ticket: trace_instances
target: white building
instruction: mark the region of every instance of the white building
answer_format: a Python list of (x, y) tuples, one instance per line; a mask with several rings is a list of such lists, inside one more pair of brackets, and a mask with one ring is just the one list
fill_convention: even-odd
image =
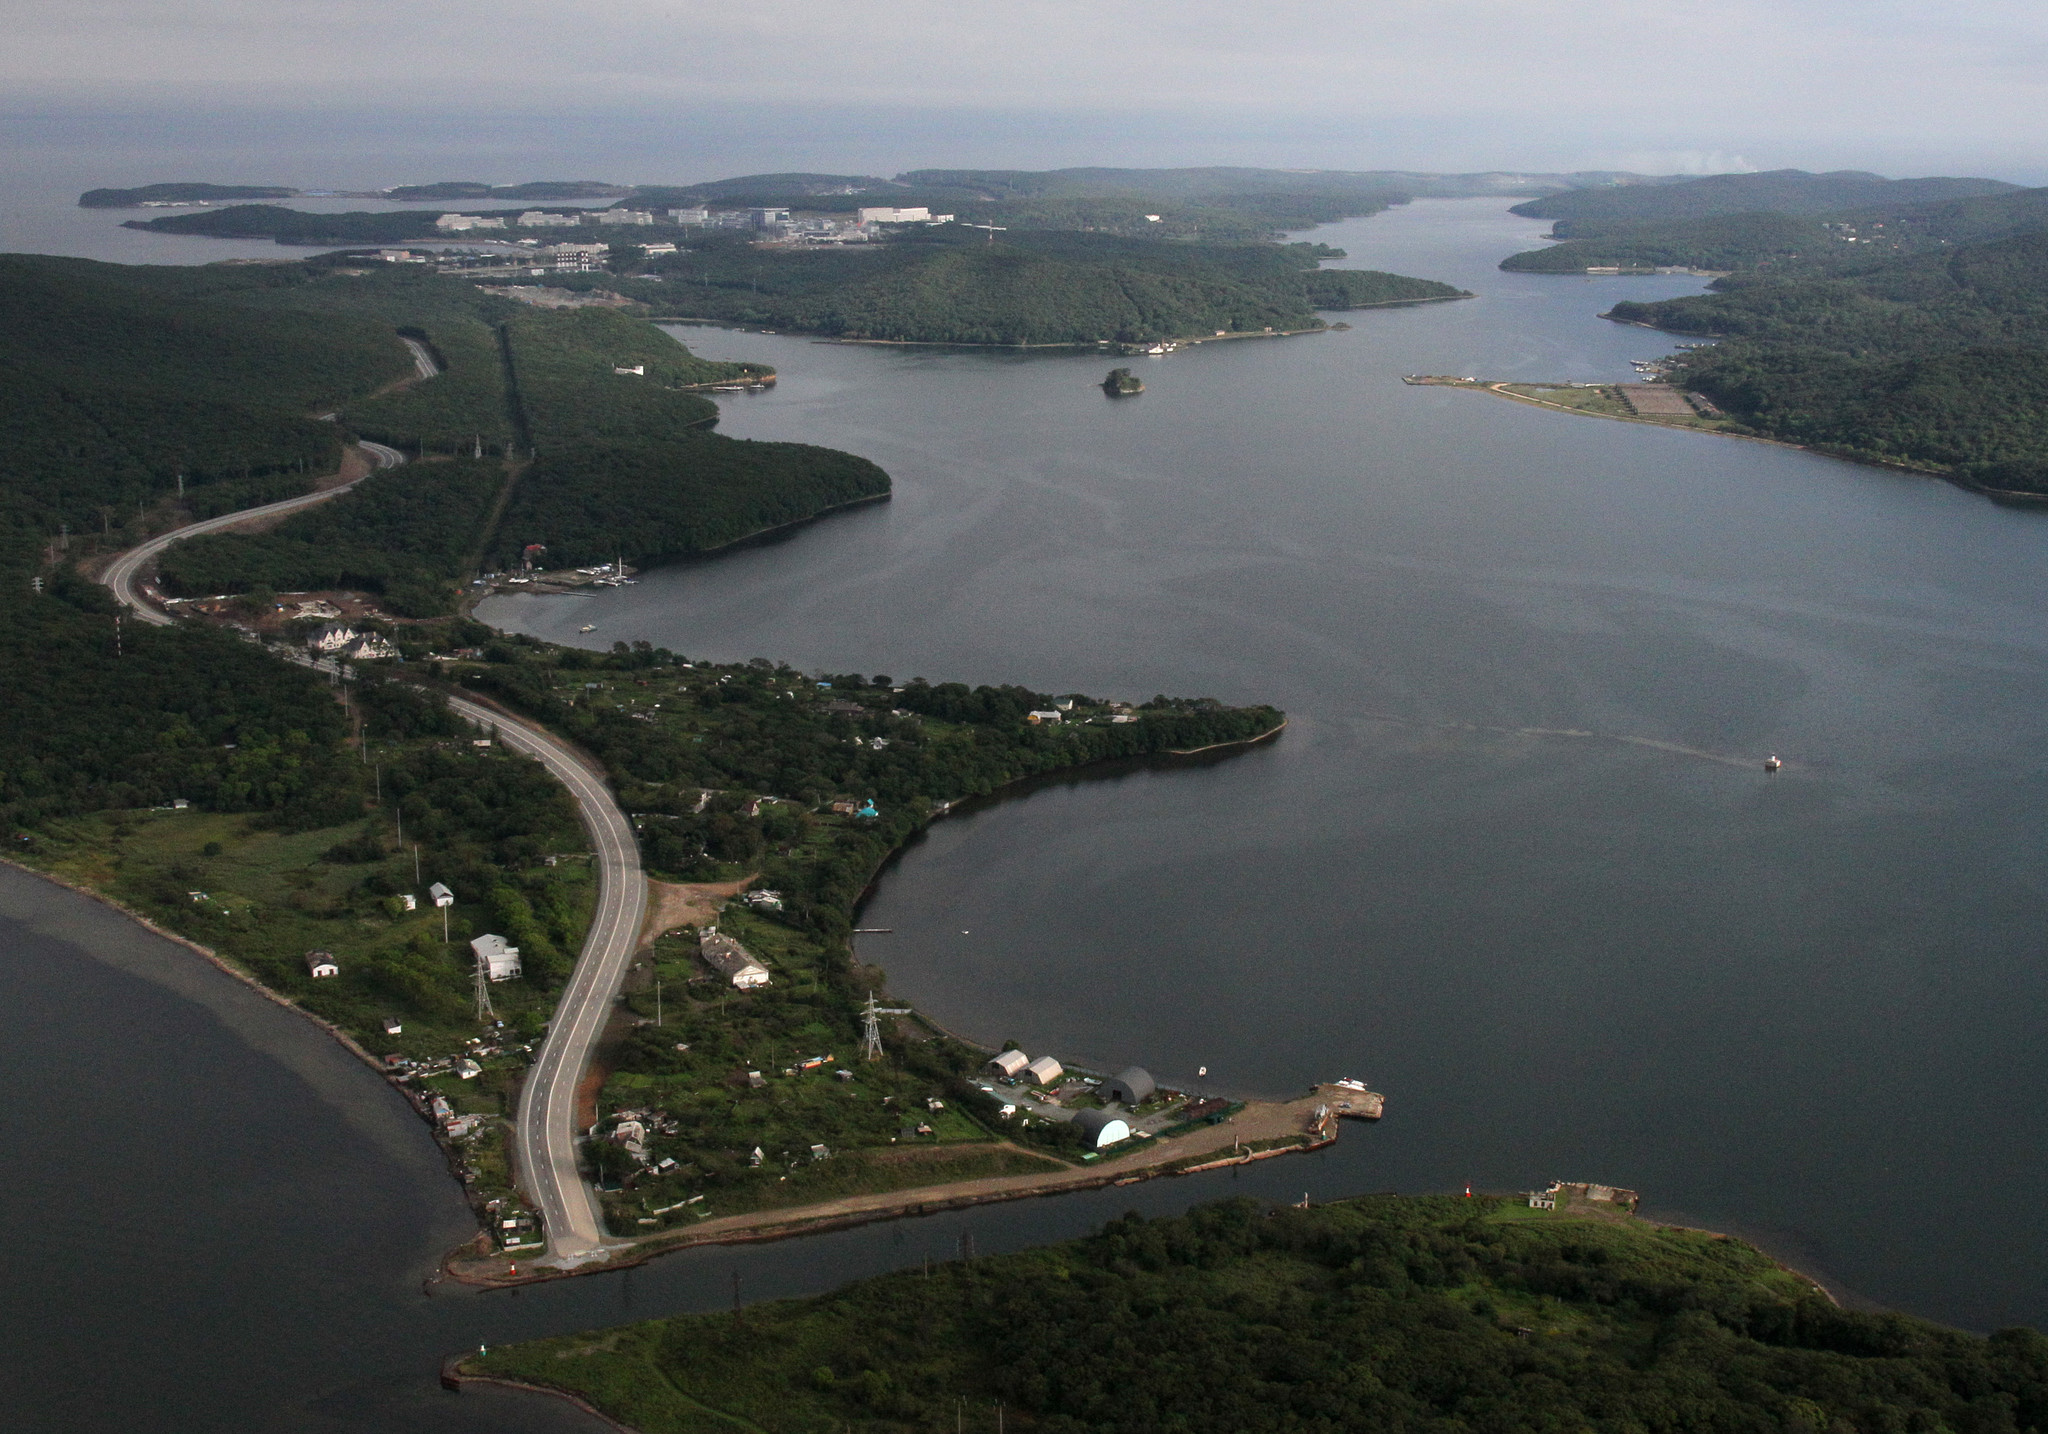
[(351, 661), (391, 660), (400, 656), (399, 650), (386, 638), (377, 634), (367, 634), (343, 649), (341, 656)]
[(575, 227), (579, 222), (578, 215), (548, 212), (535, 210), (523, 212), (517, 217), (516, 223), (522, 227)]
[(1042, 1056), (1026, 1064), (1024, 1071), (1026, 1078), (1041, 1086), (1049, 1086), (1059, 1081), (1064, 1073), (1063, 1068), (1057, 1060), (1049, 1056)]
[(681, 226), (705, 226), (709, 224), (710, 217), (707, 208), (674, 208), (667, 211), (667, 217), (675, 224)]
[(1071, 1125), (1081, 1134), (1090, 1149), (1100, 1149), (1131, 1138), (1132, 1128), (1126, 1120), (1112, 1112), (1096, 1109), (1086, 1109), (1077, 1113)]
[(1029, 1057), (1022, 1050), (1006, 1050), (987, 1061), (987, 1067), (1004, 1079), (1016, 1079), (1029, 1065)]
[(444, 908), (452, 906), (455, 902), (455, 897), (451, 890), (442, 883), (437, 882), (430, 885), (429, 892), (435, 906)]
[(332, 954), (322, 951), (314, 951), (306, 953), (305, 960), (311, 977), (316, 979), (338, 977), (339, 968)]
[(482, 968), (488, 980), (495, 982), (518, 978), (522, 973), (518, 947), (510, 946), (501, 935), (487, 933), (473, 939), (470, 943), (478, 965)]
[(656, 222), (654, 214), (648, 211), (638, 211), (621, 208), (599, 211), (588, 211), (582, 216), (585, 222), (597, 224), (620, 225), (652, 225)]
[(920, 206), (903, 208), (883, 207), (862, 207), (856, 211), (860, 223), (932, 223), (932, 216), (928, 208)]
[(741, 989), (764, 987), (770, 984), (770, 974), (737, 940), (719, 933), (715, 926), (707, 926), (700, 935), (700, 956), (712, 969), (728, 979), (734, 987)]
[(503, 229), (507, 226), (504, 217), (451, 214), (443, 214), (436, 219), (434, 227), (444, 232), (461, 232), (471, 230)]
[(324, 626), (313, 632), (308, 640), (309, 648), (319, 654), (330, 655), (341, 651), (360, 639), (362, 634), (347, 623), (333, 623)]

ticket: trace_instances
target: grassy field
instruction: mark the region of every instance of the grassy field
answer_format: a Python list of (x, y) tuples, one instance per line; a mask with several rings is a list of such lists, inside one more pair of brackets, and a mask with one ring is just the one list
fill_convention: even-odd
[[(334, 1024), (375, 1054), (396, 1053), (422, 1060), (457, 1052), (482, 1030), (471, 1017), (468, 937), (496, 926), (482, 884), (458, 875), (446, 853), (426, 848), (416, 877), (413, 853), (384, 838), (382, 855), (364, 861), (364, 821), (300, 832), (278, 832), (241, 815), (190, 811), (113, 811), (49, 823), (23, 855), (31, 866), (103, 893), (212, 951), (310, 1012)], [(595, 899), (588, 864), (579, 854), (525, 875), (567, 912), (568, 939), (578, 944)], [(493, 1003), (510, 1030), (528, 1039), (541, 1033), (553, 994), (525, 980), (494, 985)], [(447, 879), (460, 899), (448, 913), (448, 942), (444, 944), (442, 915), (426, 897), (426, 885)], [(424, 970), (433, 984), (414, 989), (392, 979), (392, 958), (401, 954)], [(337, 977), (314, 979), (304, 959), (311, 950), (330, 953), (341, 970)], [(416, 894), (418, 909), (407, 913), (399, 894)], [(456, 1093), (466, 1101), (481, 1087), (468, 1081)], [(398, 1018), (403, 1033), (386, 1035), (385, 1018)]]
[(1591, 415), (1640, 421), (1711, 431), (1728, 431), (1736, 426), (1730, 419), (1710, 418), (1696, 414), (1639, 416), (1612, 386), (1587, 387), (1563, 385), (1510, 383), (1500, 385), (1500, 391), (1545, 404)]

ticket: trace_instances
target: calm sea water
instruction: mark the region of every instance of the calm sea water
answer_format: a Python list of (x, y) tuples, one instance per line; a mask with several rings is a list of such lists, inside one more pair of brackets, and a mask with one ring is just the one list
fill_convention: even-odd
[(2002, 509), (1940, 483), (1755, 443), (1558, 415), (1468, 392), (1402, 386), (1404, 372), (1611, 380), (1670, 340), (1596, 318), (1617, 298), (1692, 292), (1696, 280), (1509, 276), (1493, 266), (1539, 230), (1487, 201), (1428, 201), (1317, 233), (1365, 264), (1456, 281), (1477, 300), (1352, 315), (1349, 333), (1208, 345), (1138, 365), (1149, 391), (1132, 401), (1102, 398), (1105, 357), (866, 347), (700, 329), (686, 336), (705, 355), (771, 361), (785, 376), (774, 392), (727, 401), (724, 432), (838, 444), (879, 460), (897, 479), (894, 501), (598, 599), (501, 599), (490, 617), (560, 641), (652, 640), (691, 654), (1144, 698), (1161, 691), (1278, 703), (1293, 723), (1278, 743), (1202, 769), (1069, 782), (941, 824), (882, 880), (862, 922), (894, 988), (966, 1034), (1066, 1056), (1266, 1094), (1353, 1074), (1387, 1091), (1392, 1114), (1368, 1139), (1374, 1186), (1424, 1190), (1590, 1178), (1641, 1188), (1655, 1211), (1768, 1236), (1869, 1297), (1972, 1326), (2048, 1318), (2048, 1255), (2033, 1219), (2044, 1160), (2043, 738), (2048, 735), (2048, 515)]
[[(668, 1260), (639, 1271), (487, 1296), (421, 1288), (468, 1219), (424, 1129), (379, 1079), (290, 1014), (92, 903), (0, 871), (0, 1061), (15, 1097), (0, 1108), (0, 1212), (17, 1233), (0, 1320), (9, 1426), (34, 1429), (547, 1430), (585, 1427), (555, 1406), (434, 1391), (442, 1352), (697, 1307), (805, 1291), (975, 1243), (984, 1252), (1077, 1233), (1109, 1214), (1244, 1192), (1289, 1198), (1589, 1178), (1638, 1186), (1657, 1212), (1753, 1234), (1863, 1296), (1976, 1327), (2048, 1319), (2030, 1198), (2042, 1172), (2041, 778), (2043, 518), (1997, 509), (1941, 485), (1767, 447), (1552, 415), (1472, 394), (1400, 386), (1403, 371), (1614, 379), (1667, 341), (1593, 317), (1621, 294), (1689, 292), (1691, 281), (1542, 279), (1491, 268), (1537, 229), (1487, 203), (1431, 202), (1319, 233), (1368, 264), (1460, 282), (1478, 301), (1357, 315), (1348, 334), (1207, 346), (1144, 365), (1145, 396), (1105, 402), (1102, 357), (882, 349), (699, 329), (699, 352), (775, 362), (782, 384), (727, 405), (726, 432), (827, 442), (875, 457), (897, 477), (895, 500), (596, 600), (494, 602), (493, 620), (567, 640), (651, 639), (693, 654), (1145, 697), (1159, 690), (1280, 703), (1293, 720), (1280, 742), (1222, 763), (1056, 783), (941, 824), (883, 879), (863, 923), (895, 989), (967, 1033), (1068, 1055), (1261, 1094), (1349, 1073), (1389, 1092), (1392, 1114), (1324, 1155), (1183, 1181)], [(36, 247), (118, 258), (96, 221)], [(191, 262), (231, 251), (180, 239), (160, 257)]]

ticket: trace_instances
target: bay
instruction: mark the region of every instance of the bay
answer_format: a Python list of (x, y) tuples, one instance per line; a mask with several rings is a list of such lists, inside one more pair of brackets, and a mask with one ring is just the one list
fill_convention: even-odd
[(880, 882), (861, 924), (895, 929), (863, 944), (903, 995), (962, 1033), (1113, 1067), (1127, 1062), (1248, 1095), (1354, 1074), (1389, 1092), (1392, 1114), (1371, 1137), (1376, 1188), (1521, 1188), (1559, 1176), (1639, 1187), (1655, 1211), (1773, 1239), (1872, 1299), (1975, 1327), (2048, 1318), (2048, 1267), (2031, 1206), (2043, 1173), (2042, 801), (2044, 515), (2000, 508), (1942, 483), (1771, 445), (1551, 413), (1465, 391), (1403, 386), (1406, 372), (1615, 381), (1672, 341), (1596, 317), (1617, 299), (1696, 292), (1697, 279), (1516, 276), (1493, 267), (1541, 227), (1483, 201), (1425, 201), (1315, 233), (1360, 264), (1458, 282), (1477, 299), (1348, 315), (1350, 332), (1205, 345), (1139, 364), (1145, 395), (1105, 401), (1103, 355), (847, 345), (703, 328), (679, 331), (700, 354), (774, 363), (777, 388), (724, 401), (723, 432), (849, 447), (892, 471), (894, 499), (595, 599), (500, 598), (488, 619), (560, 641), (648, 640), (691, 655), (1145, 698), (1159, 691), (1283, 705), (1292, 725), (1276, 744), (1198, 769), (1070, 781), (942, 823)]

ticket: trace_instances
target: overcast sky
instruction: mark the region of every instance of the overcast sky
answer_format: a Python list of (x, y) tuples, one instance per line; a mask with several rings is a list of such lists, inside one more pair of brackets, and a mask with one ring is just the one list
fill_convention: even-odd
[(1679, 8), (1539, 0), (1122, 0), (1016, 0), (980, 5), (950, 0), (35, 0), (1, 0), (0, 101), (22, 136), (124, 131), (135, 143), (261, 140), (256, 114), (306, 116), (292, 132), (380, 138), (405, 174), (327, 175), (333, 183), (428, 178), (413, 169), (470, 154), (590, 164), (618, 179), (698, 178), (769, 159), (773, 168), (896, 169), (924, 165), (1229, 162), (1352, 168), (1622, 168), (1663, 172), (1787, 166), (2048, 179), (2048, 7), (2039, 0), (1707, 0)]

